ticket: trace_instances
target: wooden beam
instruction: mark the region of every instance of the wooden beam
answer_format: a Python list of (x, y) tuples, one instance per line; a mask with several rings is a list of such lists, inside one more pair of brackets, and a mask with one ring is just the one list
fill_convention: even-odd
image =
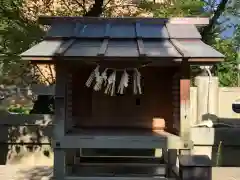
[(32, 126), (36, 125), (43, 126), (47, 124), (52, 124), (52, 120), (54, 117), (53, 115), (43, 114), (27, 114), (29, 115), (23, 114), (10, 114), (7, 112), (1, 111), (1, 117), (0, 126), (20, 126), (27, 125)]
[(36, 84), (32, 84), (31, 87), (32, 92), (37, 95), (49, 95), (54, 96), (55, 94), (55, 85), (47, 86), (48, 85)]
[(182, 17), (178, 17), (174, 18), (171, 18), (169, 19), (169, 23), (176, 24), (187, 24), (202, 25), (208, 25), (209, 23), (209, 18), (192, 17), (186, 17), (180, 18)]
[(52, 61), (53, 59), (53, 57), (36, 57), (30, 56), (32, 57), (21, 57), (22, 60), (33, 61)]
[(56, 124), (54, 128), (54, 138), (55, 140), (60, 138), (65, 135), (65, 108), (66, 110), (65, 104), (66, 86), (66, 69), (61, 61), (58, 61), (56, 64), (56, 76), (55, 95), (55, 119), (54, 123)]
[(189, 58), (189, 60), (188, 61), (192, 63), (203, 63), (201, 64), (206, 63), (214, 63), (223, 62), (224, 60), (224, 58), (207, 58), (203, 57), (201, 58)]
[(208, 25), (209, 23), (209, 19), (207, 18), (195, 18), (191, 17), (183, 18), (144, 18), (136, 17), (114, 18), (93, 17), (83, 17), (77, 16), (73, 17), (63, 16), (40, 16), (38, 20), (39, 23), (45, 25), (50, 25), (57, 22), (57, 23), (66, 22), (77, 22), (75, 21), (82, 23), (111, 23), (118, 22), (129, 23), (133, 23), (141, 21), (141, 23), (145, 23), (150, 24), (148, 23), (159, 24), (164, 24), (168, 22), (168, 23), (179, 24), (185, 24), (204, 25)]

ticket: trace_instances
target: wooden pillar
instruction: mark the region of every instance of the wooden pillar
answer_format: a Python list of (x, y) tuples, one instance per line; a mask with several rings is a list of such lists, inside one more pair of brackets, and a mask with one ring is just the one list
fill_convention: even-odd
[(66, 158), (64, 157), (66, 157), (66, 153), (64, 149), (58, 148), (54, 148), (54, 160), (53, 173), (54, 179), (59, 180), (63, 180), (65, 179), (66, 171), (65, 162)]
[(56, 66), (56, 77), (55, 96), (55, 120), (54, 125), (55, 123), (54, 130), (54, 139), (58, 139), (64, 136), (65, 132), (65, 104), (66, 86), (66, 78), (65, 69), (61, 61), (57, 61)]
[(167, 166), (166, 167), (166, 177), (170, 178), (174, 178), (178, 175), (176, 173), (175, 175), (174, 169), (176, 168), (177, 158), (177, 149), (163, 149), (163, 152), (164, 162)]
[(181, 66), (180, 75), (180, 135), (182, 139), (184, 144), (184, 148), (189, 149), (191, 149), (192, 148), (192, 144), (190, 138), (190, 131), (191, 125), (189, 117), (190, 113), (190, 66), (187, 60), (188, 59), (183, 59)]
[(65, 150), (61, 148), (61, 144), (57, 141), (60, 139), (65, 135), (65, 109), (66, 82), (66, 78), (65, 69), (63, 65), (59, 59), (56, 64), (56, 76), (55, 97), (55, 116), (54, 125), (55, 123), (53, 137), (54, 157), (54, 178), (58, 180), (64, 180), (65, 174)]

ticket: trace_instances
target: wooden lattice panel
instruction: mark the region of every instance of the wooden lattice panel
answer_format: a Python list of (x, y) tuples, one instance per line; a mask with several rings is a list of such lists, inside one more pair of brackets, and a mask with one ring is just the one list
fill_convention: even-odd
[(67, 123), (66, 121), (67, 127), (68, 129), (69, 125), (71, 125), (72, 121), (72, 73), (70, 72), (68, 72), (67, 77), (67, 108), (66, 117)]

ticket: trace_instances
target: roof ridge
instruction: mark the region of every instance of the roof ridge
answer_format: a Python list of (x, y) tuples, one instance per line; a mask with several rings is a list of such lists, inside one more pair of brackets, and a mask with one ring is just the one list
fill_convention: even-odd
[(209, 24), (209, 18), (201, 17), (181, 17), (165, 18), (145, 17), (123, 17), (125, 18), (119, 17), (110, 18), (98, 17), (91, 17), (71, 16), (40, 16), (38, 20), (39, 23), (45, 25), (49, 25), (57, 21), (60, 22), (66, 21), (70, 22), (69, 21), (77, 22), (75, 21), (82, 22), (97, 22), (99, 23), (100, 21), (121, 22), (136, 22), (140, 21), (148, 23), (151, 23), (164, 24), (168, 22), (168, 23), (177, 24), (192, 24), (200, 26), (204, 26), (208, 24)]

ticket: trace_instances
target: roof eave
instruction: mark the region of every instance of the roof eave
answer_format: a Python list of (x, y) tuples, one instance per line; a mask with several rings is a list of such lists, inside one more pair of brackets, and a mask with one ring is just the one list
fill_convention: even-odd
[(56, 22), (70, 21), (74, 22), (78, 21), (79, 22), (90, 22), (94, 23), (102, 21), (115, 21), (132, 22), (143, 21), (149, 23), (154, 23), (163, 24), (167, 23), (176, 24), (192, 24), (198, 26), (205, 26), (209, 24), (209, 18), (205, 17), (186, 17), (180, 18), (182, 17), (168, 18), (150, 18), (146, 17), (142, 18), (134, 17), (114, 18), (93, 17), (88, 17), (72, 16), (40, 16), (38, 20), (39, 23), (43, 25), (50, 25)]

